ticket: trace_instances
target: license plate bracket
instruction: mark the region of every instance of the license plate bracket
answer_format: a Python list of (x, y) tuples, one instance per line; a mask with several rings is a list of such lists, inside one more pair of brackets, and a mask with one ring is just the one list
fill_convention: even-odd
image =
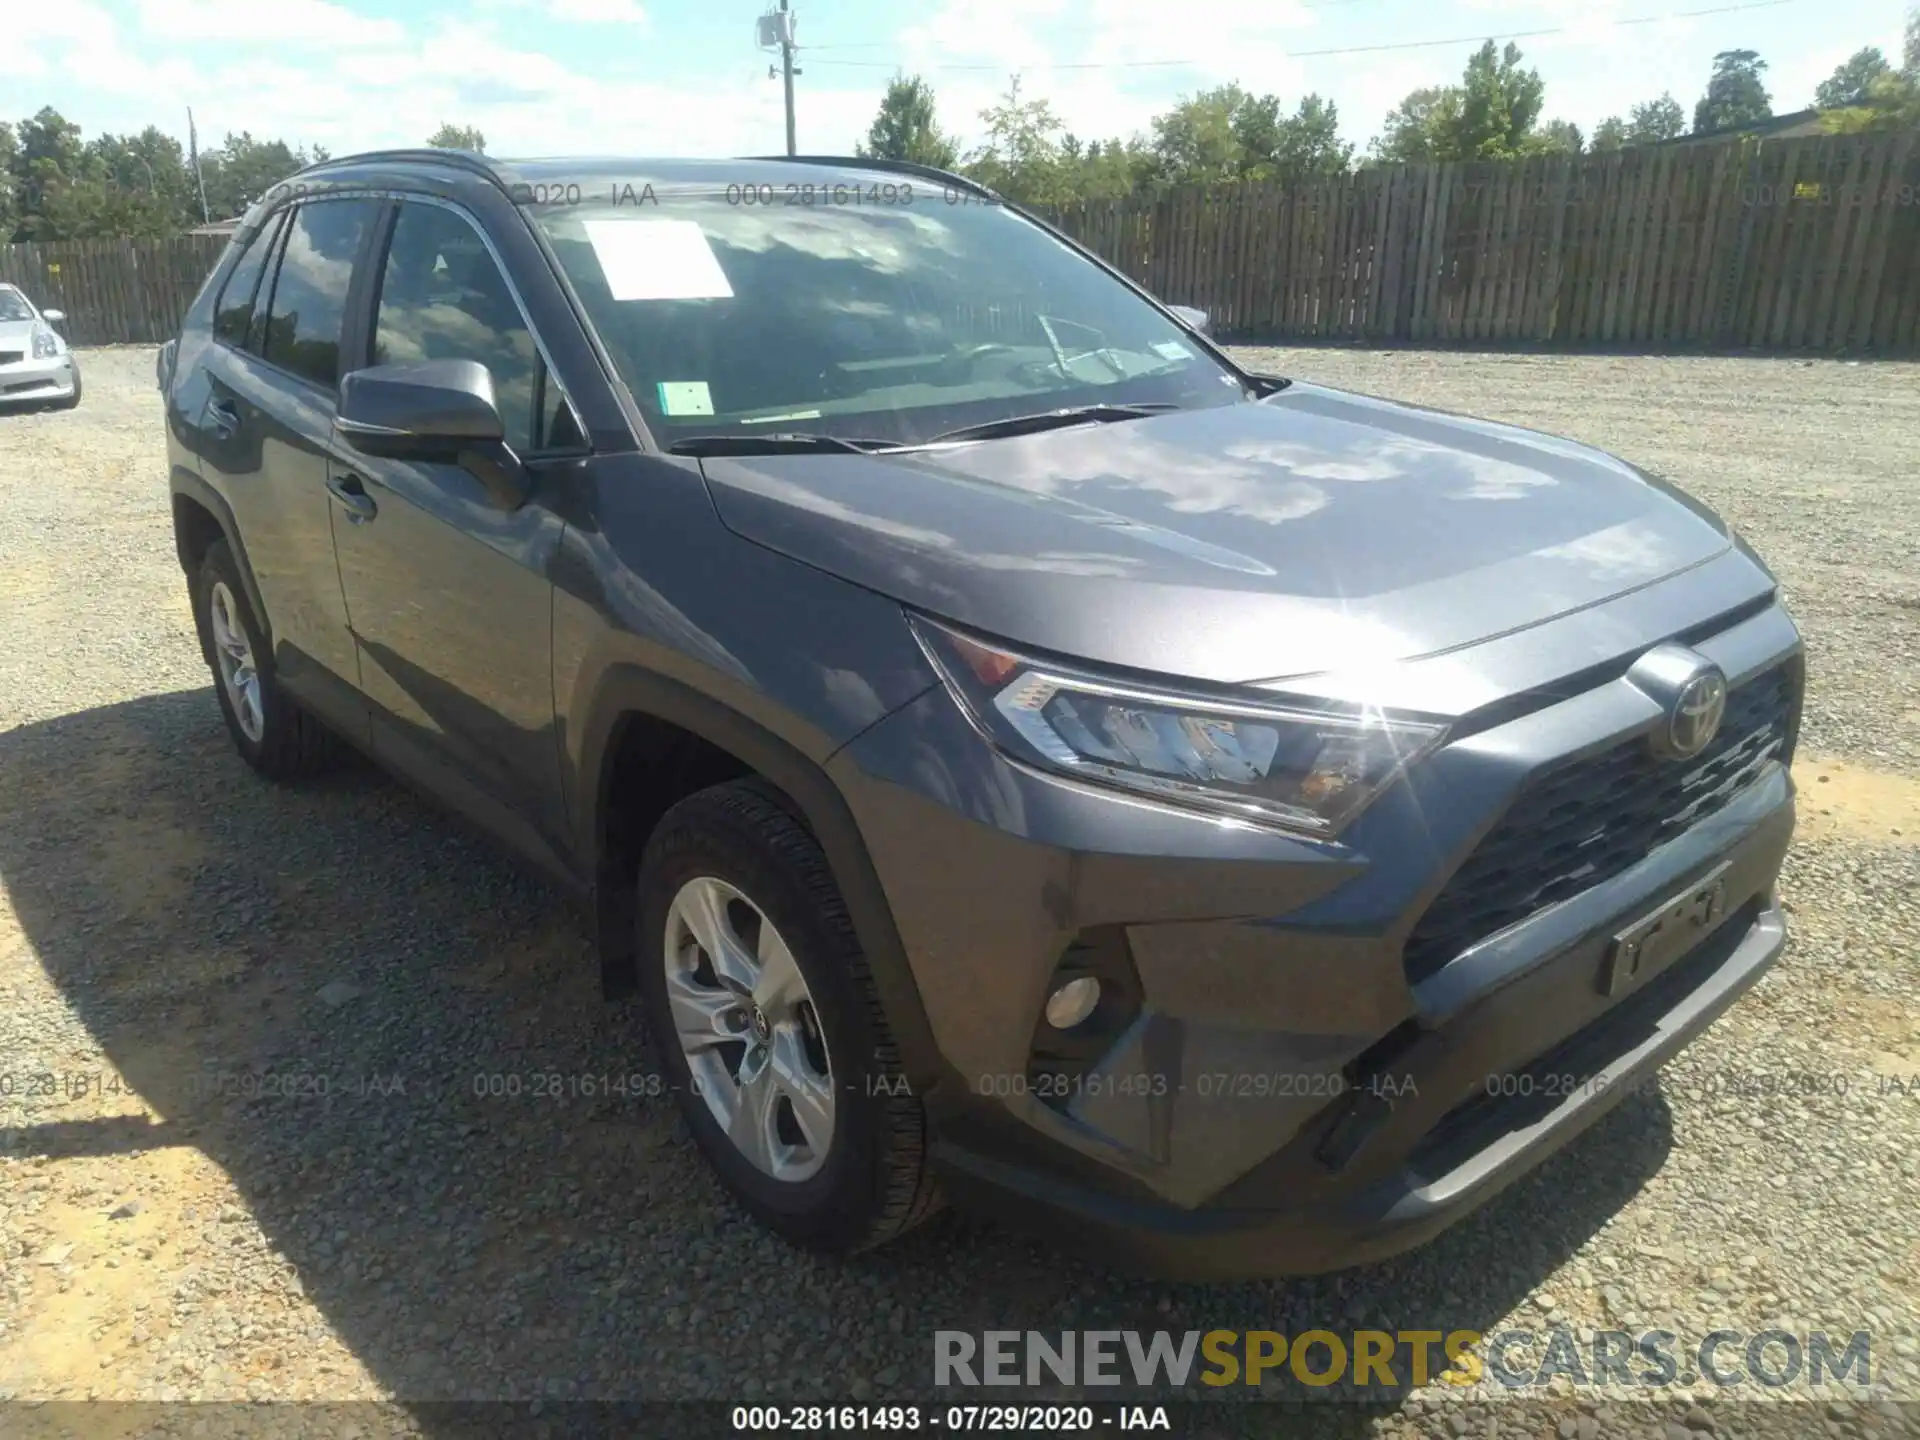
[(1597, 983), (1602, 994), (1616, 996), (1658, 973), (1695, 944), (1725, 916), (1726, 880), (1731, 863), (1725, 862), (1653, 911), (1614, 934), (1601, 967)]

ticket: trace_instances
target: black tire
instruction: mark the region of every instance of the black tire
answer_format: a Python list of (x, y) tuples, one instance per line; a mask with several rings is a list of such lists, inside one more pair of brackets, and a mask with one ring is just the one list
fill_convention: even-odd
[[(207, 547), (191, 585), (194, 616), (204, 655), (213, 676), (216, 698), (237, 751), (255, 770), (272, 779), (284, 781), (307, 777), (324, 771), (338, 758), (338, 740), (279, 687), (268, 644), (252, 611), (236, 562), (225, 540), (216, 540)], [(246, 636), (258, 678), (263, 723), (258, 739), (248, 734), (235, 710), (215, 653), (210, 605), (216, 582), (235, 598), (234, 614)]]
[[(696, 1142), (729, 1191), (762, 1223), (794, 1243), (835, 1254), (855, 1253), (893, 1239), (938, 1210), (940, 1202), (926, 1160), (926, 1120), (920, 1099), (907, 1091), (892, 1034), (848, 913), (819, 844), (777, 790), (756, 778), (699, 791), (668, 810), (650, 838), (639, 871), (638, 915), (641, 1000), (645, 1018)], [(700, 876), (718, 878), (745, 894), (780, 931), (806, 982), (831, 1060), (835, 1092), (834, 1132), (822, 1167), (809, 1179), (785, 1182), (757, 1168), (739, 1152), (693, 1087), (691, 1069), (674, 1030), (668, 1002), (664, 952), (668, 911), (684, 883)]]
[(71, 410), (78, 406), (82, 397), (82, 383), (79, 369), (77, 363), (73, 368), (73, 389), (70, 395), (54, 402), (53, 408), (63, 410)]

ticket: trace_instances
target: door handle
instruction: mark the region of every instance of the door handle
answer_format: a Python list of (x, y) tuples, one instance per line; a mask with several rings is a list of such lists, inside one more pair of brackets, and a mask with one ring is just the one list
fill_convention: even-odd
[(329, 476), (327, 489), (333, 501), (346, 511), (351, 523), (364, 523), (374, 518), (378, 509), (373, 499), (366, 493), (360, 477), (351, 473)]
[(221, 440), (230, 440), (240, 427), (241, 419), (238, 409), (231, 401), (216, 398), (209, 401), (207, 407), (208, 420)]

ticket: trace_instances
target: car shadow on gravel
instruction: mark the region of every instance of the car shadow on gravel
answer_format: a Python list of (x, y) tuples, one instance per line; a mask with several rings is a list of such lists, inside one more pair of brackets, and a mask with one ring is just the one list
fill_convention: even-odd
[[(47, 1100), (45, 1120), (0, 1133), (9, 1154), (130, 1155), (152, 1146), (192, 1145), (222, 1169), (250, 1219), (296, 1280), (262, 1308), (309, 1303), (385, 1391), (410, 1400), (706, 1398), (833, 1401), (1009, 1398), (931, 1390), (934, 1330), (1492, 1330), (1622, 1209), (1670, 1150), (1670, 1114), (1657, 1088), (1639, 1092), (1567, 1152), (1425, 1249), (1366, 1270), (1288, 1281), (1185, 1287), (1115, 1274), (983, 1221), (946, 1215), (886, 1250), (838, 1264), (793, 1251), (754, 1228), (724, 1197), (687, 1141), (630, 1004), (601, 1001), (586, 923), (554, 892), (519, 872), (496, 848), (360, 762), (296, 789), (261, 782), (232, 754), (210, 692), (196, 689), (98, 708), (0, 734), (0, 880), (39, 964), (86, 1025), (101, 1056), (19, 1055), (10, 1070), (113, 1067), (137, 1095), (110, 1104)], [(214, 1224), (157, 1183), (142, 1199), (174, 1225), (178, 1271), (205, 1277), (224, 1263)], [(1367, 1412), (1350, 1404), (1318, 1411), (1325, 1434), (1363, 1434)], [(135, 1363), (116, 1388), (158, 1394), (170, 1379)], [(243, 1312), (262, 1269), (220, 1281)], [(429, 1408), (421, 1426), (453, 1434), (459, 1423)], [(150, 1298), (160, 1307), (175, 1277), (155, 1275)]]

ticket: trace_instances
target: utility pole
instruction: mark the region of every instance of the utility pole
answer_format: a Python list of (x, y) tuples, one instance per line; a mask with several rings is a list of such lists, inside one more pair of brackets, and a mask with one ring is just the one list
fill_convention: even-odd
[(782, 15), (782, 49), (787, 153), (790, 158), (796, 154), (796, 128), (794, 94), (794, 68), (793, 23), (788, 0), (780, 0), (780, 11)]
[(762, 17), (759, 28), (759, 38), (762, 45), (778, 44), (781, 52), (781, 66), (769, 68), (769, 78), (783, 77), (786, 132), (786, 154), (791, 157), (797, 153), (794, 90), (794, 78), (802, 72), (794, 67), (795, 46), (793, 41), (795, 17), (791, 13), (788, 0), (779, 0), (779, 9)]
[(197, 147), (197, 137), (191, 108), (188, 106), (190, 160), (194, 173), (200, 206), (203, 216), (203, 224), (211, 222)]

